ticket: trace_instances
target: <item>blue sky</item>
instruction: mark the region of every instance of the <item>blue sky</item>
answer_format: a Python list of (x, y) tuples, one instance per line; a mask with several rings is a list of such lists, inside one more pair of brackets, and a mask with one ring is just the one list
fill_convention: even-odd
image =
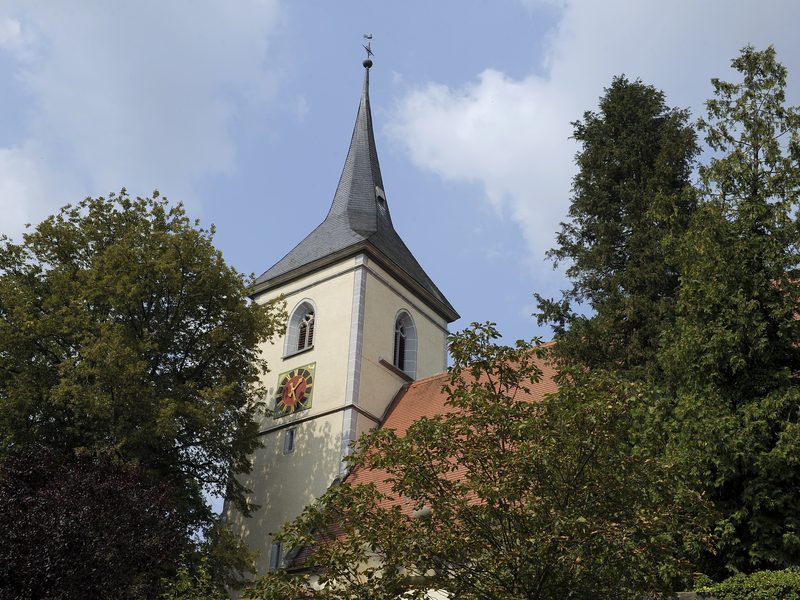
[(568, 209), (575, 151), (570, 123), (593, 108), (615, 74), (640, 79), (665, 91), (668, 104), (702, 115), (712, 76), (735, 81), (729, 62), (745, 44), (776, 47), (779, 59), (789, 68), (788, 102), (800, 105), (800, 3), (793, 1), (509, 0), (407, 1), (402, 2), (238, 0), (0, 1), (0, 231), (19, 241), (26, 222), (37, 223), (64, 204), (126, 188), (134, 195), (148, 195), (154, 189), (186, 205), (189, 215), (217, 227), (216, 243), (231, 266), (259, 276), (324, 219), (336, 189), (355, 120), (363, 75), (362, 34), (373, 33), (374, 66), (371, 72), (371, 101), (382, 173), (395, 227), (424, 268), (463, 317), (451, 329), (476, 321), (494, 320), (508, 340), (550, 335), (536, 326), (532, 293), (554, 296), (568, 283), (543, 257)]

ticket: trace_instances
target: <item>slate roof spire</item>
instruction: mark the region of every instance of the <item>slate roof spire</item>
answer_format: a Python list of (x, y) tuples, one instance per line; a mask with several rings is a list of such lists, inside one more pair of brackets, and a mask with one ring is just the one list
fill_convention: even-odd
[(378, 231), (378, 220), (383, 219), (387, 227), (392, 228), (391, 220), (385, 196), (373, 130), (369, 96), (369, 75), (372, 62), (369, 58), (364, 61), (365, 70), (363, 87), (356, 121), (346, 161), (329, 214), (328, 219), (346, 215), (351, 229), (367, 237)]
[(329, 212), (323, 223), (282, 259), (258, 278), (252, 292), (253, 296), (348, 256), (364, 252), (393, 271), (419, 292), (422, 299), (433, 307), (450, 322), (459, 318), (458, 314), (424, 271), (395, 231), (390, 216), (382, 179), (373, 130), (369, 96), (369, 76), (373, 61), (368, 58), (362, 63), (365, 68), (364, 82), (356, 121), (343, 171)]

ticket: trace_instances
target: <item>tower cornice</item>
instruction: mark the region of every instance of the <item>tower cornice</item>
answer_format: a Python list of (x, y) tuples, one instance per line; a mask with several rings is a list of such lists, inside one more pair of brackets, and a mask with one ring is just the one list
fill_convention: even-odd
[(262, 282), (256, 282), (249, 290), (248, 296), (254, 300), (261, 295), (286, 286), (296, 280), (324, 269), (335, 263), (340, 262), (360, 254), (364, 254), (391, 275), (401, 284), (417, 296), (420, 300), (449, 324), (461, 317), (448, 303), (441, 301), (399, 267), (373, 244), (365, 240), (343, 249), (326, 255), (317, 260), (303, 265), (291, 271)]

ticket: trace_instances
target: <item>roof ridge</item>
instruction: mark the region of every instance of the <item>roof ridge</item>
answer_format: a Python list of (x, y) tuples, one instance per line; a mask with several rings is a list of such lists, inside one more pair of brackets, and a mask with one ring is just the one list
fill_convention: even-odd
[(449, 374), (446, 370), (445, 372), (429, 376), (425, 378), (413, 381), (409, 383), (404, 386), (410, 388), (415, 386), (418, 384), (423, 384), (435, 379), (449, 376)]

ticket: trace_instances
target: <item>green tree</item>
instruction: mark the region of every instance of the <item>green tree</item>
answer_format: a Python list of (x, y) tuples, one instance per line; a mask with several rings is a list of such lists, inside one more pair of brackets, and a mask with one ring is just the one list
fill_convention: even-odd
[(800, 431), (797, 424), (800, 401), (800, 321), (796, 318), (800, 299), (800, 222), (797, 217), (800, 197), (800, 111), (783, 106), (786, 72), (771, 47), (761, 53), (747, 46), (732, 63), (744, 80), (736, 85), (714, 79), (715, 97), (707, 102), (708, 117), (698, 123), (715, 155), (700, 170), (703, 200), (686, 235), (674, 244), (674, 260), (682, 274), (675, 325), (665, 330), (660, 358), (668, 391), (664, 404), (670, 452), (691, 469), (698, 489), (706, 489), (724, 516), (717, 525), (721, 552), (703, 565), (708, 574), (720, 579), (730, 572), (783, 567), (800, 563)]
[[(586, 112), (582, 121), (574, 122), (574, 138), (583, 146), (575, 158), (579, 171), (573, 180), (569, 222), (563, 223), (557, 237), (558, 247), (547, 252), (555, 266), (568, 261), (567, 275), (574, 283), (560, 301), (546, 300), (537, 294), (539, 324), (550, 323), (559, 342), (552, 354), (561, 361), (593, 367), (608, 366), (633, 378), (651, 376), (658, 371), (656, 356), (661, 328), (671, 319), (679, 274), (666, 258), (664, 241), (685, 230), (697, 203), (690, 179), (698, 150), (695, 131), (689, 123), (689, 112), (668, 108), (664, 93), (637, 80), (632, 82), (623, 77), (616, 77), (600, 99), (599, 112)], [(573, 312), (573, 304), (587, 302), (594, 314), (587, 316)]]
[[(225, 495), (246, 515), (252, 508), (236, 475), (250, 471), (250, 454), (258, 445), (256, 419), (264, 393), (258, 377), (268, 369), (257, 348), (278, 333), (284, 322), (281, 306), (251, 304), (246, 297), (248, 280), (227, 265), (212, 242), (213, 233), (190, 223), (181, 205), (171, 206), (155, 192), (152, 199), (131, 199), (124, 190), (119, 196), (84, 200), (43, 221), (18, 244), (0, 238), (0, 456), (38, 442), (69, 456), (78, 448), (94, 453), (110, 452), (121, 463), (142, 465), (154, 479), (167, 482), (179, 490), (175, 501), (188, 532), (199, 535), (217, 531), (216, 520), (203, 492)], [(216, 564), (218, 580), (235, 584), (236, 572)]]
[(185, 564), (181, 564), (175, 577), (164, 579), (162, 583), (165, 587), (160, 600), (229, 600), (229, 596), (215, 586), (212, 574), (212, 568), (207, 553), (202, 553), (199, 563), (196, 567), (184, 558)]
[(800, 567), (794, 566), (780, 571), (760, 571), (747, 575), (740, 573), (717, 584), (711, 584), (703, 586), (698, 586), (694, 589), (704, 595), (711, 595), (721, 600), (800, 600)]
[[(445, 389), (450, 413), (417, 421), (402, 435), (384, 428), (361, 438), (353, 458), (354, 469), (378, 469), (392, 486), (387, 496), (373, 485), (345, 483), (333, 489), (279, 535), (289, 548), (310, 547), (307, 566), (315, 574), (297, 577), (280, 570), (258, 580), (246, 598), (424, 598), (429, 589), (443, 590), (452, 598), (518, 599), (632, 597), (660, 591), (669, 592), (692, 568), (680, 558), (683, 546), (705, 545), (709, 513), (700, 496), (687, 490), (671, 466), (635, 456), (626, 440), (635, 413), (647, 406), (641, 388), (609, 376), (577, 370), (566, 375), (559, 392), (535, 403), (527, 393), (542, 375), (536, 363), (542, 349), (520, 341), (514, 348), (495, 345), (497, 333), (490, 324), (476, 325), (450, 339), (454, 363)], [(416, 520), (399, 499), (409, 499), (420, 512)]]

